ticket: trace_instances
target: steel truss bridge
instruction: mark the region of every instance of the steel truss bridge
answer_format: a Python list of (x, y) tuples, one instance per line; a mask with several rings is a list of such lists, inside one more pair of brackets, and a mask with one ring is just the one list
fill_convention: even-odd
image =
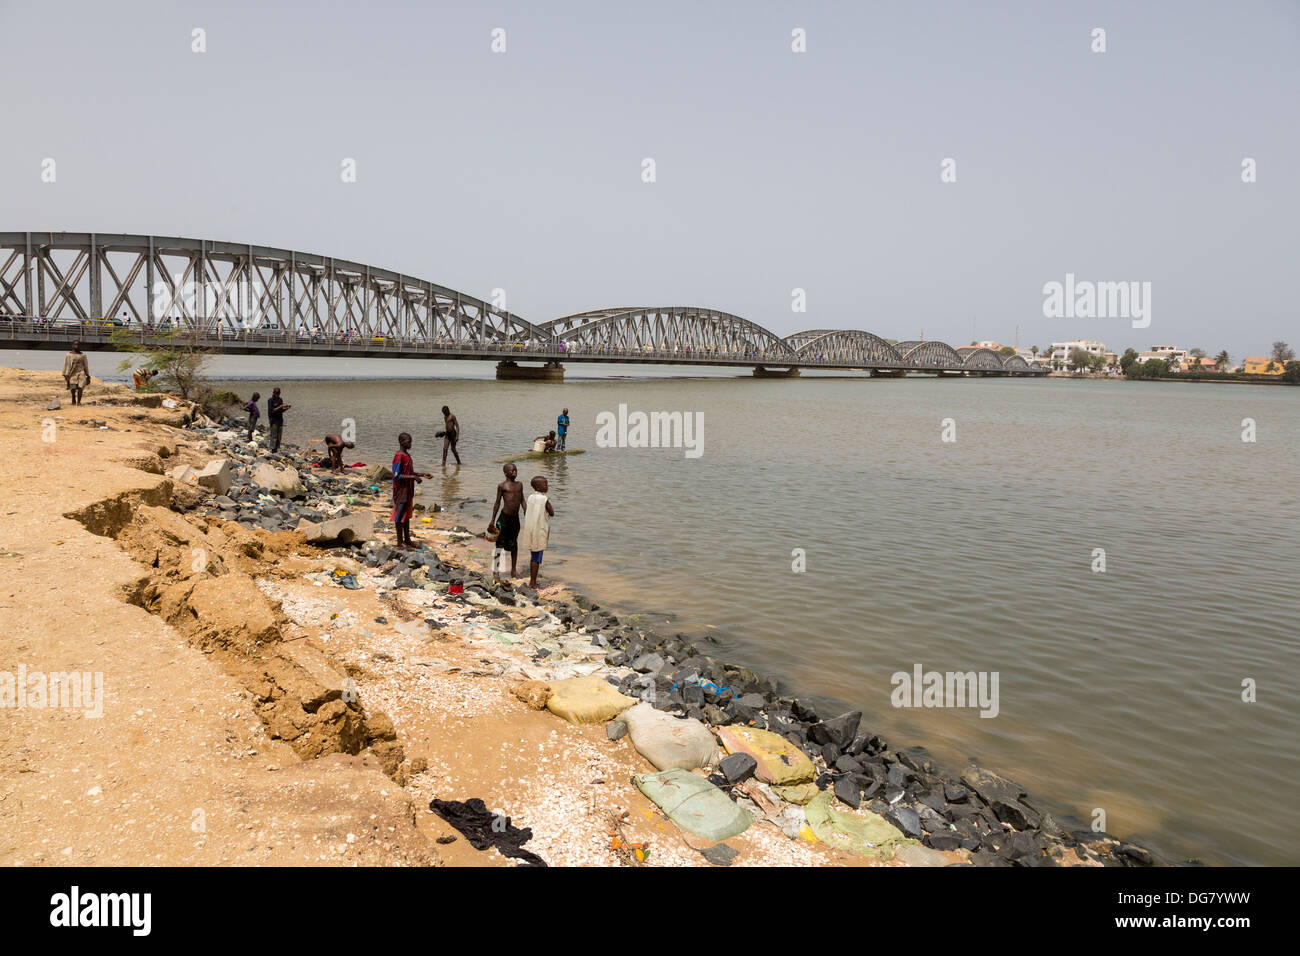
[(76, 337), (88, 348), (114, 348), (124, 335), (145, 342), (169, 339), (221, 353), (498, 360), (498, 371), (527, 359), (558, 370), (562, 361), (756, 367), (756, 371), (818, 369), (894, 374), (913, 372), (988, 375), (1042, 375), (1046, 368), (984, 349), (955, 349), (940, 341), (891, 342), (863, 330), (814, 329), (782, 337), (741, 316), (697, 306), (645, 306), (599, 309), (535, 324), (485, 301), (415, 277), (346, 260), (263, 246), (184, 238), (120, 234), (0, 232), (0, 338), (14, 348), (63, 349)]

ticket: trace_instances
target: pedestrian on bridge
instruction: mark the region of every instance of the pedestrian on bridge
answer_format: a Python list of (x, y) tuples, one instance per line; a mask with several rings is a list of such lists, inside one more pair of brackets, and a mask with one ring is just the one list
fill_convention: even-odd
[(73, 342), (70, 352), (66, 354), (63, 370), (63, 377), (72, 397), (73, 406), (82, 404), (84, 389), (88, 386), (90, 379), (87, 356), (81, 351), (81, 343), (79, 339)]

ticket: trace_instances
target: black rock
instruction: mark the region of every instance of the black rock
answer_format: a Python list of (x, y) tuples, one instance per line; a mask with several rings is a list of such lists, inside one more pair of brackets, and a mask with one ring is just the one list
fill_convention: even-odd
[(612, 721), (606, 725), (607, 737), (610, 741), (615, 741), (620, 739), (628, 733), (628, 726), (623, 721)]
[(739, 698), (739, 704), (756, 711), (765, 709), (768, 703), (766, 699), (763, 695), (756, 693), (748, 693)]
[(885, 786), (884, 795), (885, 802), (891, 805), (895, 804), (905, 796), (906, 792), (902, 787), (891, 784)]
[(951, 783), (944, 783), (944, 797), (950, 803), (963, 803), (968, 799), (970, 792), (965, 788), (959, 785)]
[(1026, 830), (1036, 827), (1040, 819), (1036, 813), (1018, 802), (1007, 802), (1000, 799), (996, 799), (990, 802), (990, 808), (998, 820), (1009, 825), (1018, 830)]
[(963, 839), (951, 831), (928, 833), (923, 839), (924, 844), (936, 850), (954, 850), (962, 846)]
[(723, 758), (717, 765), (717, 770), (725, 777), (728, 782), (733, 784), (741, 782), (754, 774), (757, 765), (754, 757), (745, 753), (736, 753)]
[(912, 776), (910, 772), (900, 764), (896, 764), (889, 768), (886, 778), (889, 783), (900, 787), (905, 786)]
[(1009, 860), (1021, 860), (1025, 858), (1033, 858), (1041, 855), (1038, 845), (1031, 834), (1023, 832), (1018, 832), (1011, 835), (999, 853)]
[(909, 837), (919, 839), (922, 835), (919, 816), (916, 811), (908, 807), (896, 806), (891, 806), (884, 814), (885, 819), (896, 827)]
[(1153, 862), (1153, 858), (1150, 852), (1139, 846), (1133, 844), (1123, 843), (1114, 851), (1114, 855), (1129, 863), (1144, 866), (1150, 866)]
[(805, 722), (814, 722), (818, 720), (818, 715), (814, 705), (809, 701), (801, 699), (796, 699), (792, 701), (791, 709), (794, 716), (799, 720)]
[(861, 718), (861, 711), (853, 711), (814, 725), (809, 730), (809, 737), (818, 744), (836, 743), (842, 750), (851, 744), (858, 731)]
[(724, 843), (719, 843), (712, 847), (698, 851), (712, 864), (719, 866), (728, 866), (739, 856), (738, 852)]
[(940, 814), (944, 814), (947, 810), (947, 806), (941, 794), (937, 791), (929, 791), (918, 796), (918, 802)]
[(899, 753), (899, 762), (911, 770), (915, 771), (932, 772), (933, 768), (932, 758), (929, 753), (924, 747), (912, 746), (905, 749)]
[(922, 805), (917, 808), (922, 828), (929, 832), (950, 832), (948, 822), (944, 817), (929, 806)]
[(821, 754), (825, 763), (829, 766), (833, 766), (842, 753), (841, 749), (837, 744), (831, 743), (826, 743), (821, 748)]
[(837, 799), (855, 809), (859, 808), (861, 801), (861, 791), (852, 778), (847, 775), (836, 780), (834, 784), (834, 793)]
[(704, 702), (704, 689), (697, 685), (687, 685), (681, 688), (681, 694), (682, 698), (687, 704), (694, 705), (702, 705)]
[(833, 765), (837, 771), (845, 773), (857, 774), (861, 771), (861, 767), (857, 760), (848, 755), (841, 755), (834, 761)]

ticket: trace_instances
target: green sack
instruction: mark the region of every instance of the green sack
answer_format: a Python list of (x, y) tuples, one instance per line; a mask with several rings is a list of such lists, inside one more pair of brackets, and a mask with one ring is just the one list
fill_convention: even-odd
[(707, 780), (686, 770), (676, 768), (657, 773), (637, 775), (634, 779), (637, 786), (645, 796), (661, 808), (674, 823), (691, 834), (713, 842), (721, 841), (740, 834), (753, 822), (753, 817)]

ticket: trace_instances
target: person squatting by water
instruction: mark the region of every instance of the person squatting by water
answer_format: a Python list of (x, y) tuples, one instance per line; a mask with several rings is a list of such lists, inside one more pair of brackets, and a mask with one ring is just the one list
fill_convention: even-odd
[(530, 586), (536, 589), (538, 572), (549, 540), (550, 519), (554, 516), (554, 510), (547, 497), (548, 483), (546, 478), (538, 476), (531, 480), (530, 485), (534, 491), (521, 506), (525, 512), (525, 516), (519, 542), (522, 547), (530, 552)]
[[(502, 580), (500, 573), (504, 562), (504, 552), (510, 552), (510, 578), (518, 577), (517, 568), (518, 538), (520, 529), (519, 510), (523, 502), (523, 484), (517, 480), (517, 468), (512, 462), (503, 466), (504, 480), (498, 484), (496, 497), (488, 525), (489, 534), (496, 530), (496, 536), (492, 562), (494, 579)], [(496, 517), (500, 507), (500, 519)]]
[(343, 461), (343, 449), (356, 447), (353, 442), (345, 441), (339, 434), (330, 434), (325, 436), (325, 443), (330, 470), (336, 473), (342, 473), (344, 468)]
[(410, 529), (410, 519), (413, 511), (415, 484), (421, 483), (423, 478), (431, 478), (432, 474), (424, 472), (416, 473), (409, 451), (412, 443), (411, 434), (404, 432), (398, 435), (399, 449), (392, 461), (392, 485), (393, 507), (391, 519), (396, 525), (396, 542), (399, 549), (410, 548), (414, 550), (415, 546)]
[(457, 443), (460, 436), (459, 423), (455, 415), (451, 413), (449, 406), (443, 405), (442, 410), (444, 417), (444, 431), (439, 433), (444, 440), (442, 454), (442, 466), (446, 465), (448, 449), (455, 458), (457, 465), (461, 464), (457, 449)]
[(281, 444), (283, 425), (283, 416), (285, 411), (289, 410), (292, 406), (284, 402), (281, 396), (281, 391), (280, 387), (274, 387), (272, 396), (268, 400), (268, 413), (270, 450), (277, 453)]
[(250, 401), (244, 404), (244, 409), (248, 412), (249, 416), (248, 426), (249, 432), (249, 441), (253, 440), (260, 415), (260, 411), (258, 403), (260, 399), (260, 392), (254, 392)]
[(557, 450), (562, 451), (566, 449), (566, 443), (567, 431), (570, 424), (569, 411), (567, 407), (562, 409), (562, 413), (557, 417)]
[(90, 379), (87, 356), (81, 351), (81, 340), (75, 340), (72, 344), (70, 352), (66, 354), (62, 373), (67, 387), (70, 391), (73, 405), (81, 405), (84, 389), (88, 386)]
[(557, 440), (555, 431), (551, 431), (544, 435), (535, 437), (533, 441), (533, 451), (549, 453), (556, 451)]

